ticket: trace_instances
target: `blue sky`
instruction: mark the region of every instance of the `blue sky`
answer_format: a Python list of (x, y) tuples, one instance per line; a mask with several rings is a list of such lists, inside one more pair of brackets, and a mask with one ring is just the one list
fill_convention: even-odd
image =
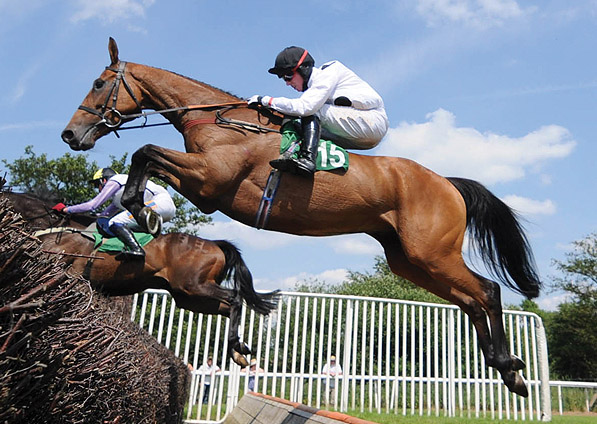
[[(117, 39), (121, 59), (164, 68), (200, 80), (245, 98), (255, 94), (295, 97), (296, 93), (267, 72), (278, 52), (289, 44), (306, 47), (319, 65), (334, 58), (343, 62), (370, 83), (384, 98), (391, 128), (383, 142), (369, 153), (412, 158), (442, 175), (478, 179), (523, 215), (542, 279), (547, 281), (556, 273), (551, 260), (562, 260), (573, 242), (597, 231), (595, 174), (596, 102), (597, 1), (593, 0), (403, 0), (360, 1), (346, 0), (283, 2), (276, 1), (78, 0), (30, 0), (23, 2), (0, 0), (0, 76), (3, 83), (0, 105), (1, 158), (11, 161), (23, 155), (25, 145), (33, 145), (35, 153), (56, 157), (70, 151), (59, 135), (97, 76), (109, 62), (107, 47), (109, 35)], [(380, 249), (373, 240), (361, 235), (320, 238), (300, 237), (252, 229), (215, 213), (215, 225), (201, 230), (205, 238), (225, 238), (238, 243), (260, 289), (291, 288), (296, 281), (315, 278), (332, 283), (341, 281), (347, 270), (369, 272)], [(124, 131), (118, 140), (112, 134), (100, 140), (87, 158), (104, 164), (110, 155), (131, 154), (146, 142), (182, 150), (182, 137), (171, 127)], [(561, 299), (561, 293), (544, 293), (539, 299), (540, 306), (552, 309)], [(504, 302), (519, 303), (521, 298), (504, 289)]]

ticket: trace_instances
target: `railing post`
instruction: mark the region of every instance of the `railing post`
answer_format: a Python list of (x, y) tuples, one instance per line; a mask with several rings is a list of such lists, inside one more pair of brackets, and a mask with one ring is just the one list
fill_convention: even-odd
[(551, 397), (549, 379), (549, 370), (548, 355), (545, 329), (542, 320), (540, 318), (535, 319), (535, 323), (537, 331), (538, 349), (538, 354), (540, 366), (540, 379), (541, 383), (540, 387), (541, 393), (541, 408), (542, 412), (541, 421), (548, 422), (552, 420), (551, 405)]
[(341, 380), (342, 387), (340, 405), (340, 411), (345, 413), (348, 409), (348, 403), (349, 383), (352, 373), (351, 364), (352, 342), (353, 307), (353, 300), (348, 300), (346, 307), (346, 315), (344, 331), (344, 338), (343, 361), (342, 367), (343, 369), (342, 382)]

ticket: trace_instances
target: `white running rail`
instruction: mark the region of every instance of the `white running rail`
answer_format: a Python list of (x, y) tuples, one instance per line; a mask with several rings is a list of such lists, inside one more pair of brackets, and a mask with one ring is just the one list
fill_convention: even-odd
[[(258, 364), (258, 372), (244, 372), (227, 357), (228, 318), (197, 314), (177, 308), (167, 292), (153, 290), (135, 296), (131, 318), (196, 371), (211, 355), (221, 371), (212, 375), (207, 404), (202, 404), (205, 388), (202, 372), (194, 371), (185, 423), (221, 422), (252, 384), (255, 391), (316, 407), (336, 409), (343, 412), (354, 410), (393, 414), (551, 421), (550, 389), (545, 332), (541, 318), (530, 312), (504, 311), (504, 323), (511, 352), (522, 358), (528, 367), (520, 372), (528, 384), (529, 396), (524, 398), (509, 393), (495, 369), (486, 367), (473, 327), (466, 316), (456, 306), (374, 298), (283, 292), (277, 309), (267, 318), (243, 308), (240, 338), (249, 345)], [(333, 377), (322, 374), (322, 369), (331, 354), (335, 356), (344, 373)]]

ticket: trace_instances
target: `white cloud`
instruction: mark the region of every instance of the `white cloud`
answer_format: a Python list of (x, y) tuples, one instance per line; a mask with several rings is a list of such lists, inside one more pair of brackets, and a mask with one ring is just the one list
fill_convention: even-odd
[(516, 180), (525, 176), (529, 169), (536, 173), (544, 163), (550, 160), (567, 156), (572, 151), (576, 144), (567, 129), (556, 125), (544, 126), (522, 137), (510, 137), (489, 132), (483, 133), (473, 128), (457, 127), (455, 123), (455, 116), (450, 112), (443, 109), (439, 109), (427, 115), (428, 121), (423, 123), (412, 123), (402, 122), (395, 128), (390, 129), (385, 139), (376, 150), (377, 154), (408, 157), (429, 168), (443, 175), (468, 177), (490, 184)]
[(224, 239), (236, 242), (242, 241), (243, 245), (260, 250), (264, 250), (281, 247), (300, 241), (301, 237), (294, 235), (270, 231), (260, 230), (253, 228), (239, 222), (230, 220), (225, 222), (217, 221), (212, 225), (206, 226), (202, 226), (199, 231), (201, 237), (209, 239)]
[(16, 102), (22, 98), (25, 94), (27, 90), (29, 81), (35, 76), (40, 68), (41, 63), (37, 62), (31, 66), (24, 72), (21, 75), (17, 81), (8, 99), (12, 102)]
[(98, 19), (106, 23), (111, 23), (116, 21), (129, 19), (135, 17), (145, 17), (145, 10), (155, 2), (155, 0), (106, 0), (100, 1), (74, 0), (75, 11), (71, 17), (71, 21), (75, 23), (92, 19)]
[(549, 311), (556, 311), (558, 307), (561, 303), (567, 302), (571, 296), (566, 293), (564, 294), (555, 295), (547, 297), (543, 297), (536, 300), (536, 302), (541, 309)]
[(515, 0), (418, 0), (416, 7), (416, 12), (422, 16), (426, 21), (428, 25), (433, 26), (445, 23), (449, 23), (460, 24), (475, 28), (482, 29), (502, 25), (508, 21), (521, 18), (534, 11), (534, 8), (522, 9)]
[(349, 235), (339, 236), (331, 238), (329, 243), (335, 253), (358, 255), (379, 255), (383, 253), (383, 250), (378, 242), (369, 236), (360, 234), (356, 235)]
[(535, 200), (515, 195), (509, 195), (502, 198), (502, 199), (506, 204), (519, 213), (525, 215), (553, 215), (556, 211), (556, 206), (554, 202), (548, 199), (543, 201)]
[(556, 250), (564, 252), (571, 252), (575, 249), (575, 245), (571, 243), (556, 243), (555, 248), (557, 249)]
[(291, 276), (280, 279), (264, 279), (256, 278), (254, 282), (256, 289), (261, 290), (273, 290), (278, 289), (287, 291), (288, 290), (293, 290), (297, 284), (298, 284), (315, 280), (329, 284), (336, 285), (345, 281), (348, 276), (348, 271), (345, 269), (335, 269), (331, 270), (327, 270), (317, 274), (313, 274), (304, 272)]
[(59, 129), (64, 127), (64, 122), (60, 121), (45, 120), (41, 121), (34, 121), (14, 123), (4, 124), (0, 124), (0, 131), (17, 130), (29, 130), (37, 128), (59, 128)]
[(318, 237), (300, 236), (273, 231), (259, 230), (236, 221), (231, 220), (226, 222), (216, 221), (210, 226), (201, 226), (199, 233), (201, 237), (209, 239), (226, 239), (259, 250), (265, 250), (276, 249), (283, 246), (296, 245), (300, 243), (316, 244), (320, 246), (325, 245), (330, 247), (335, 253), (355, 255), (379, 255), (384, 253), (378, 242), (366, 234), (353, 234), (328, 237)]

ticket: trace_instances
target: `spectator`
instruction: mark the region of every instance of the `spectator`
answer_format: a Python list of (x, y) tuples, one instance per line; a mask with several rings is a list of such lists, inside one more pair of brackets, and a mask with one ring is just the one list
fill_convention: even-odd
[(336, 404), (336, 398), (335, 393), (336, 383), (336, 379), (343, 374), (342, 369), (340, 365), (336, 363), (336, 357), (332, 354), (327, 362), (322, 369), (322, 373), (325, 379), (324, 388), (324, 400), (327, 405), (333, 404), (335, 408)]
[(199, 367), (198, 371), (200, 374), (203, 384), (204, 391), (202, 403), (207, 404), (210, 396), (211, 388), (212, 378), (214, 374), (221, 371), (217, 365), (213, 366), (213, 359), (211, 356), (207, 358), (207, 362)]

